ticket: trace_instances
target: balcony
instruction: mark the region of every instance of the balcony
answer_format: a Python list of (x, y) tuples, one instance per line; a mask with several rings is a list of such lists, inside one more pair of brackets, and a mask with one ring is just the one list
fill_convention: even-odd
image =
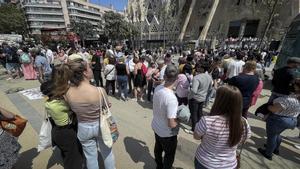
[(68, 9), (70, 9), (82, 11), (90, 13), (96, 14), (100, 16), (101, 16), (101, 12), (95, 11), (89, 9), (81, 8), (73, 6), (68, 6)]
[(26, 12), (24, 13), (29, 14), (33, 14), (48, 15), (63, 15), (62, 11), (49, 11), (45, 10), (47, 11), (37, 10), (26, 10)]
[(62, 18), (48, 18), (46, 17), (42, 18), (30, 17), (26, 19), (29, 21), (35, 21), (50, 22), (64, 22), (66, 21)]
[(44, 28), (57, 29), (61, 29), (66, 28), (65, 25), (53, 25), (49, 24), (37, 25), (32, 24), (28, 26), (32, 29), (33, 28), (37, 28), (41, 29)]
[(68, 15), (73, 16), (74, 16), (87, 19), (91, 19), (100, 21), (101, 19), (101, 17), (97, 17), (84, 14), (76, 13), (71, 13)]
[(47, 3), (26, 3), (22, 6), (25, 7), (37, 7), (52, 8), (62, 8), (60, 3), (59, 2), (55, 3), (51, 3), (49, 2)]

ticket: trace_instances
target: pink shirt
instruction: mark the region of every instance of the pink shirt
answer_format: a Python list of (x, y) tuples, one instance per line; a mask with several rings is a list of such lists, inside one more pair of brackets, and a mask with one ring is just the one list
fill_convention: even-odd
[[(192, 81), (193, 76), (191, 75), (179, 74), (178, 77), (177, 82), (175, 86), (176, 86), (176, 93), (178, 97), (183, 98), (188, 97), (189, 90), (190, 88), (190, 84)], [(189, 80), (187, 78), (188, 76)]]
[[(229, 127), (226, 118), (223, 116), (203, 116), (197, 124), (194, 131), (197, 135), (202, 136), (201, 144), (197, 147), (196, 156), (197, 161), (207, 168), (213, 169), (217, 168), (218, 169), (235, 169), (237, 165), (236, 154), (237, 146), (230, 147), (228, 143), (229, 135)], [(244, 130), (242, 137), (241, 142), (246, 138), (250, 138), (251, 134), (250, 127), (246, 119), (245, 118), (247, 129), (243, 126)], [(247, 137), (246, 134), (246, 129), (247, 131)]]

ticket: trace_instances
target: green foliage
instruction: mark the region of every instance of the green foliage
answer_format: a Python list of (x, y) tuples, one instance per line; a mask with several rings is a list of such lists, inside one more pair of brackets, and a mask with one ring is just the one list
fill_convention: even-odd
[(132, 24), (126, 21), (124, 16), (118, 13), (117, 13), (110, 11), (109, 12), (105, 12), (105, 13), (103, 16), (104, 20), (104, 24), (103, 27), (105, 36), (106, 36), (113, 41), (127, 39), (131, 38), (131, 37), (136, 35), (138, 33), (138, 29)]
[(12, 4), (4, 4), (0, 6), (0, 33), (8, 33), (14, 32), (18, 34), (25, 35), (27, 32), (26, 20), (25, 15), (23, 9)]
[(84, 47), (84, 42), (87, 37), (93, 37), (97, 32), (95, 28), (90, 22), (81, 20), (77, 20), (79, 21), (72, 21), (71, 23), (71, 27), (72, 31), (78, 35), (79, 35), (80, 38), (83, 44)]

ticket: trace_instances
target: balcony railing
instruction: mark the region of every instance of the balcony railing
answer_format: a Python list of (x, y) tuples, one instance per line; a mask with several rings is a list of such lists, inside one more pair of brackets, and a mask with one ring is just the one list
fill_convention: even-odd
[(90, 9), (81, 8), (73, 6), (68, 6), (68, 9), (73, 9), (82, 11), (95, 14), (100, 15), (101, 15), (101, 12), (95, 11), (94, 11)]
[(91, 19), (98, 20), (100, 21), (101, 19), (101, 17), (97, 17), (84, 14), (76, 13), (69, 13), (70, 16), (74, 16), (79, 17)]
[(39, 7), (54, 8), (61, 8), (61, 6), (60, 2), (53, 3), (47, 2), (49, 3), (26, 3), (25, 2), (24, 7)]
[(53, 25), (49, 24), (39, 25), (30, 24), (30, 26), (29, 24), (30, 28), (46, 28), (59, 29), (66, 28), (65, 25)]
[(46, 21), (51, 22), (65, 22), (63, 18), (50, 18), (44, 17), (46, 18), (40, 18), (30, 17), (29, 16), (28, 21), (41, 21), (48, 22)]
[(62, 11), (49, 11), (45, 10), (47, 11), (39, 10), (26, 10), (26, 14), (34, 14), (49, 15), (63, 15)]

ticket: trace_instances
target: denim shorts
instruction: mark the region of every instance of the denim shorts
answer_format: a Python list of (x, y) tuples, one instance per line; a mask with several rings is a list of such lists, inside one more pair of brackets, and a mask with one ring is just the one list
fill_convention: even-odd
[(20, 64), (16, 63), (6, 63), (6, 69), (9, 71), (18, 70), (20, 68)]

